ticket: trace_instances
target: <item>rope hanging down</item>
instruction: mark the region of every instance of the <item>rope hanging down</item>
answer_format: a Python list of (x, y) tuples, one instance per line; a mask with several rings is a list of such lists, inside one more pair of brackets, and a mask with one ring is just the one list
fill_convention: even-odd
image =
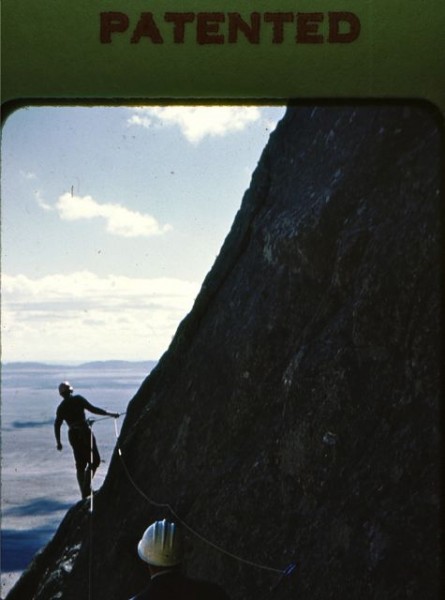
[(117, 419), (114, 420), (115, 433), (117, 442), (116, 445), (122, 466), (129, 481), (136, 491), (150, 504), (155, 507), (167, 509), (178, 522), (193, 535), (209, 546), (217, 551), (226, 555), (240, 562), (259, 569), (280, 574), (280, 583), (282, 578), (291, 574), (295, 569), (295, 565), (293, 562), (284, 569), (280, 569), (268, 566), (251, 561), (238, 556), (228, 551), (214, 543), (204, 537), (190, 526), (180, 517), (169, 503), (163, 503), (157, 502), (147, 496), (145, 493), (137, 484), (129, 471), (125, 462), (119, 442), (119, 433), (117, 425)]
[[(179, 523), (193, 535), (209, 546), (221, 553), (226, 555), (239, 562), (259, 569), (275, 573), (279, 575), (278, 581), (267, 590), (266, 594), (268, 598), (277, 589), (285, 578), (291, 575), (296, 569), (296, 563), (291, 563), (284, 569), (278, 569), (261, 564), (245, 559), (234, 554), (215, 544), (201, 535), (191, 527), (180, 517), (169, 503), (160, 503), (153, 500), (147, 496), (134, 480), (125, 463), (119, 443), (119, 433), (117, 425), (117, 418), (113, 418), (116, 438), (116, 445), (123, 468), (129, 481), (134, 488), (147, 502), (156, 507), (167, 509)], [(93, 584), (93, 502), (94, 492), (92, 486), (92, 473), (90, 469), (90, 505), (89, 509), (90, 517), (90, 555), (88, 572), (89, 586), (88, 584), (89, 596), (89, 600), (93, 600), (92, 594)], [(93, 461), (93, 435), (92, 426), (94, 422), (113, 417), (108, 415), (99, 419), (88, 419), (87, 422), (91, 430), (90, 445), (90, 460)], [(119, 413), (118, 417), (127, 413)]]

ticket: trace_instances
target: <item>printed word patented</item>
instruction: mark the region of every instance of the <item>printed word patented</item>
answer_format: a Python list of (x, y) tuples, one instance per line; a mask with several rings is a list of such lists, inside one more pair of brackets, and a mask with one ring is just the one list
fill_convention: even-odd
[(159, 18), (151, 12), (142, 12), (132, 23), (129, 15), (123, 12), (112, 11), (100, 13), (100, 43), (110, 44), (116, 36), (127, 36), (130, 44), (137, 44), (144, 40), (154, 44), (162, 44), (167, 41), (183, 45), (187, 39), (200, 45), (217, 44), (236, 44), (241, 38), (251, 44), (268, 43), (281, 44), (289, 39), (299, 44), (352, 43), (360, 36), (361, 24), (357, 15), (351, 12), (253, 12), (245, 17), (236, 12), (166, 12)]

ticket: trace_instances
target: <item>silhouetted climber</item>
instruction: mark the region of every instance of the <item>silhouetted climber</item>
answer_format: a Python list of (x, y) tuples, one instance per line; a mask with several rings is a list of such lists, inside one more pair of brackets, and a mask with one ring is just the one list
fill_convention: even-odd
[(147, 588), (130, 600), (229, 600), (224, 590), (216, 584), (209, 582), (192, 579), (184, 575), (181, 571), (180, 566), (183, 561), (182, 537), (181, 532), (176, 524), (165, 520), (153, 522), (145, 531), (138, 545), (138, 553), (140, 558), (149, 564), (150, 582)]
[(100, 456), (97, 447), (95, 438), (85, 418), (85, 410), (98, 415), (104, 415), (116, 418), (119, 417), (119, 413), (111, 413), (92, 405), (83, 397), (79, 395), (72, 395), (73, 389), (69, 382), (63, 382), (58, 386), (59, 393), (63, 398), (57, 409), (54, 428), (57, 445), (57, 450), (61, 451), (63, 447), (60, 440), (60, 429), (64, 420), (68, 426), (68, 438), (73, 450), (76, 467), (77, 479), (83, 499), (91, 495), (91, 480), (100, 462)]

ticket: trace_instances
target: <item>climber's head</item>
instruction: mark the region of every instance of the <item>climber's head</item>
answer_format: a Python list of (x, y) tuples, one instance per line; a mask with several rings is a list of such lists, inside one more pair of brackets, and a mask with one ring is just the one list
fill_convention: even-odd
[(70, 395), (73, 391), (73, 387), (71, 386), (69, 382), (65, 381), (65, 382), (60, 383), (58, 388), (59, 392), (60, 395), (65, 398), (66, 397)]
[(164, 520), (155, 522), (147, 528), (138, 544), (138, 553), (141, 559), (146, 562), (151, 566), (164, 568), (176, 566), (183, 561), (182, 536), (177, 524)]

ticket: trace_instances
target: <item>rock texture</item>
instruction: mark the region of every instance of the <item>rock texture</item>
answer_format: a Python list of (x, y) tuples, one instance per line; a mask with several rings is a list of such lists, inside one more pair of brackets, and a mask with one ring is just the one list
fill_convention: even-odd
[[(431, 600), (439, 598), (440, 536), (440, 192), (440, 136), (435, 114), (423, 106), (360, 106), (289, 107), (264, 151), (231, 230), (190, 314), (181, 324), (170, 347), (130, 403), (120, 438), (123, 460), (115, 453), (106, 481), (96, 497), (93, 517), (84, 501), (72, 507), (47, 549), (38, 555), (9, 595), (8, 600), (126, 599), (143, 587), (148, 574), (136, 554), (136, 543), (149, 521), (172, 514), (167, 507), (154, 505), (148, 500), (170, 504), (176, 515), (207, 540), (254, 565), (244, 563), (188, 533), (188, 572), (222, 583), (233, 599), (316, 599)], [(297, 569), (268, 596), (268, 589), (280, 580), (276, 571), (296, 561)]]

